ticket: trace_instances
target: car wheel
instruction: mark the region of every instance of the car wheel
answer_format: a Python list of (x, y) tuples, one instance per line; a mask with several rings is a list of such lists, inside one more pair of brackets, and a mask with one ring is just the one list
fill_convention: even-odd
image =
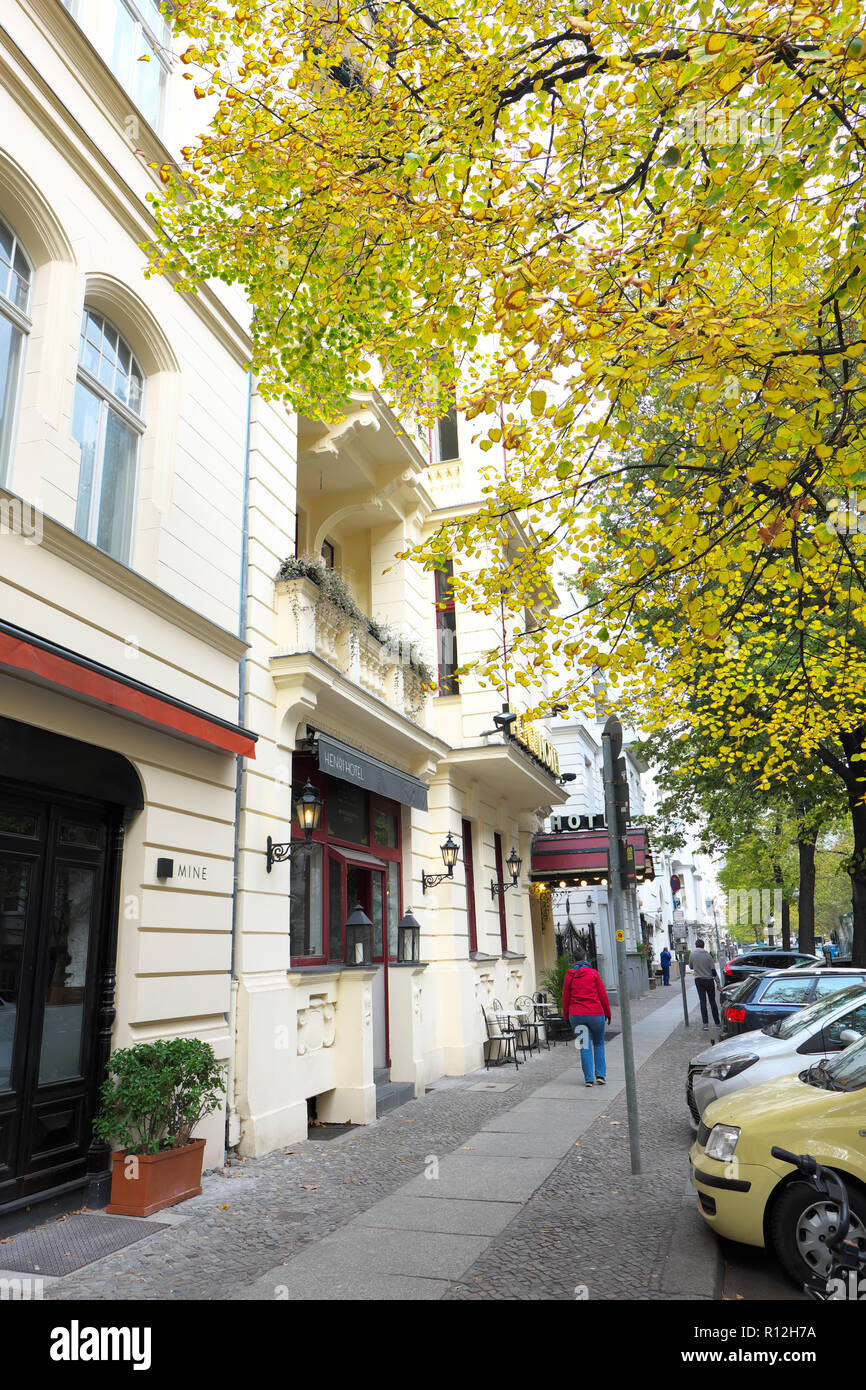
[[(839, 1209), (836, 1203), (819, 1193), (809, 1183), (794, 1181), (785, 1188), (775, 1203), (770, 1220), (770, 1233), (778, 1258), (792, 1278), (799, 1286), (830, 1273), (831, 1253), (828, 1243), (838, 1228)], [(848, 1184), (851, 1219), (849, 1237), (858, 1241), (861, 1252), (866, 1253), (866, 1199)]]

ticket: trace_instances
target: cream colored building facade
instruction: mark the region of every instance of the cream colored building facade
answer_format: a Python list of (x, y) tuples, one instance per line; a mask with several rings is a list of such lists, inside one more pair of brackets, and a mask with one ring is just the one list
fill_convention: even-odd
[[(369, 1123), (390, 1096), (421, 1093), (429, 1080), (479, 1067), (485, 1054), (482, 1004), (531, 992), (545, 939), (526, 888), (530, 841), (543, 811), (564, 799), (551, 761), (494, 725), (500, 698), (440, 668), (436, 577), (397, 554), (482, 495), (468, 436), (444, 451), (396, 419), (379, 390), (347, 403), (346, 420), (330, 428), (261, 400), (248, 371), (247, 307), (224, 287), (180, 297), (164, 279), (145, 279), (142, 245), (154, 232), (146, 196), (160, 187), (148, 165), (173, 158), (168, 132), (190, 129), (156, 9), (148, 0), (9, 0), (0, 30), (0, 1052), (0, 1217), (39, 1200), (93, 1204), (106, 1196), (107, 1153), (89, 1127), (109, 1050), (160, 1037), (195, 1036), (210, 1042), (226, 1068), (226, 1106), (205, 1122), (206, 1167), (221, 1163), (227, 1144), (254, 1155), (306, 1136), (308, 1117)], [(292, 800), (308, 775), (321, 789), (325, 811), (311, 848), (268, 866), (267, 842), (297, 839)], [(349, 618), (310, 577), (280, 577), (284, 561), (315, 555), (354, 592), (360, 616)], [(502, 641), (496, 623), (455, 607), (458, 661)], [(347, 963), (346, 919), (358, 899), (371, 917), (371, 961)], [(116, 62), (109, 22), (134, 26), (134, 42), (156, 62), (153, 71)], [(410, 908), (421, 926), (419, 961), (397, 961), (397, 926)], [(442, 873), (441, 845), (450, 832), (461, 848), (453, 876), (423, 890), (422, 875)], [(524, 862), (516, 887), (494, 894), (512, 846)]]

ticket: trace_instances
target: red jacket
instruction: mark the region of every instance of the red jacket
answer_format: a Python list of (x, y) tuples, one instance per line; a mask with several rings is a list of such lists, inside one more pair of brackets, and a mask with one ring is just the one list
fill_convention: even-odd
[(609, 1023), (611, 1016), (611, 1008), (602, 979), (597, 971), (585, 963), (580, 963), (567, 971), (564, 980), (562, 1010), (563, 1016), (567, 1019), (572, 1015), (598, 1016), (603, 1014)]

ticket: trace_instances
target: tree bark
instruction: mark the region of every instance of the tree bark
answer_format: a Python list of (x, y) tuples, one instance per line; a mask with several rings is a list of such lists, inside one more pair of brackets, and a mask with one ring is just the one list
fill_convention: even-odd
[(789, 904), (784, 894), (784, 884), (781, 863), (781, 834), (782, 830), (781, 821), (777, 820), (775, 826), (775, 853), (773, 859), (774, 886), (782, 891), (782, 914), (781, 925), (782, 947), (785, 951), (790, 950), (790, 913)]
[(854, 837), (853, 866), (851, 871), (853, 927), (852, 964), (866, 967), (866, 761), (862, 760), (866, 748), (866, 725), (854, 730), (840, 736), (849, 767), (849, 777), (846, 781)]
[(800, 952), (814, 953), (815, 945), (815, 840), (802, 837), (798, 839), (799, 869), (799, 894), (798, 911), (799, 921), (798, 944)]

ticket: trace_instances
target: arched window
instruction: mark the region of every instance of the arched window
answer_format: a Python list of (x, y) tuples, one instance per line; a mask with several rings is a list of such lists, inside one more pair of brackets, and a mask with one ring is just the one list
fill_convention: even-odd
[(77, 533), (125, 564), (131, 564), (140, 439), (146, 426), (143, 417), (144, 376), (130, 348), (112, 324), (92, 309), (84, 307), (72, 431), (81, 448), (81, 458), (75, 528)]
[(14, 233), (6, 223), (0, 220), (0, 484), (6, 480), (13, 439), (14, 423), (22, 369), (25, 340), (31, 325), (29, 315), (32, 284), (32, 267)]

